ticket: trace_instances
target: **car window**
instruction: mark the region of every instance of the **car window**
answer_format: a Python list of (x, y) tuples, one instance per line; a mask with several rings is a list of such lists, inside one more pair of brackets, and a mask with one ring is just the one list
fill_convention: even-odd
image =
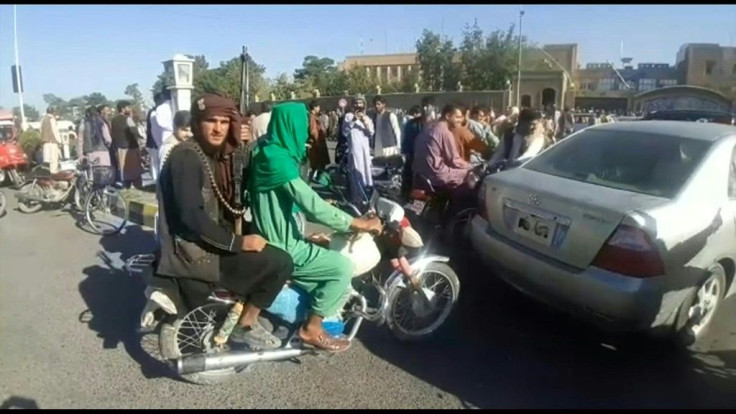
[(700, 163), (711, 145), (708, 141), (674, 137), (662, 135), (588, 129), (577, 135), (559, 143), (526, 164), (524, 168), (543, 173), (612, 188), (669, 198), (674, 197)]
[(736, 199), (736, 145), (732, 151), (732, 157), (730, 162), (729, 173), (728, 187), (729, 199)]
[(671, 120), (695, 122), (716, 123), (730, 125), (732, 122), (732, 118), (730, 114), (709, 113), (707, 112), (684, 111), (682, 112), (656, 112), (648, 115), (644, 120)]

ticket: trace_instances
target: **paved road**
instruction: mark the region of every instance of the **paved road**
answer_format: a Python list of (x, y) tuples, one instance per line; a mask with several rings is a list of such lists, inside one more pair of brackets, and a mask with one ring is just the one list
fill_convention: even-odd
[[(235, 382), (215, 387), (198, 387), (169, 378), (166, 370), (146, 353), (155, 338), (134, 333), (142, 303), (142, 283), (119, 270), (123, 260), (152, 246), (152, 235), (138, 226), (130, 226), (123, 235), (102, 240), (76, 227), (73, 217), (67, 212), (42, 212), (29, 217), (12, 209), (0, 222), (0, 403), (48, 408), (364, 408), (581, 407), (736, 407), (736, 305), (733, 298), (722, 311), (719, 328), (724, 332), (714, 354), (697, 357), (666, 352), (658, 344), (619, 342), (537, 305), (492, 280), (490, 275), (476, 267), (473, 275), (489, 279), (488, 283), (464, 283), (459, 315), (461, 322), (443, 341), (420, 345), (398, 344), (385, 329), (365, 325), (351, 351), (330, 358), (304, 357), (299, 364), (289, 362), (261, 364)], [(13, 193), (4, 187), (10, 201), (14, 209)]]

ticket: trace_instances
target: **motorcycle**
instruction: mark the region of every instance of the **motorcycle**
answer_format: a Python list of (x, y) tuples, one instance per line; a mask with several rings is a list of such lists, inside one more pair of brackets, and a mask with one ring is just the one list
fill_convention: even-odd
[(25, 183), (25, 172), (29, 165), (28, 157), (18, 143), (16, 139), (9, 139), (5, 140), (0, 140), (0, 185), (9, 177), (16, 189), (19, 188)]
[[(477, 209), (474, 204), (459, 211), (451, 217), (447, 216), (451, 199), (450, 194), (436, 190), (427, 176), (416, 174), (413, 181), (414, 187), (410, 194), (408, 202), (404, 207), (410, 214), (415, 216), (414, 222), (418, 223), (421, 234), (433, 234), (440, 238), (432, 241), (446, 244), (454, 250), (464, 250), (464, 245), (467, 240), (465, 232), (468, 223)], [(489, 162), (483, 161), (474, 165), (466, 178), (466, 184), (477, 194), (484, 178), (491, 174), (517, 167), (520, 163), (513, 161), (501, 161), (493, 164)]]
[(72, 165), (64, 165), (65, 169), (53, 174), (43, 165), (36, 166), (29, 175), (28, 180), (15, 195), (18, 200), (18, 206), (21, 212), (31, 214), (39, 211), (45, 206), (52, 206), (59, 209), (71, 201), (80, 212), (84, 210), (84, 200), (91, 187), (89, 177), (89, 163), (84, 159), (74, 164), (74, 168), (68, 168)]
[[(371, 197), (372, 212), (384, 222), (384, 231), (379, 235), (364, 233), (336, 233), (330, 238), (329, 247), (351, 258), (356, 265), (349, 296), (338, 318), (323, 322), (332, 335), (348, 332), (344, 337), (353, 340), (365, 320), (381, 326), (384, 322), (399, 341), (423, 341), (436, 334), (448, 319), (458, 299), (460, 285), (456, 274), (448, 264), (449, 258), (423, 252), (421, 239), (411, 226), (400, 205), (384, 198)], [(303, 345), (296, 334), (307, 315), (310, 299), (307, 293), (287, 282), (271, 307), (263, 313), (270, 313), (270, 328), (275, 328), (274, 334), (282, 340), (281, 346), (273, 350), (241, 349), (228, 346), (223, 322), (238, 300), (234, 293), (221, 289), (210, 290), (203, 304), (187, 303), (185, 291), (177, 280), (149, 274), (146, 294), (148, 301), (141, 315), (141, 327), (149, 328), (159, 325), (159, 343), (161, 354), (175, 373), (186, 381), (202, 385), (213, 384), (230, 379), (254, 363), (269, 361), (283, 361), (309, 354), (324, 353)], [(141, 254), (126, 260), (125, 268), (130, 274), (143, 272), (154, 263), (155, 254)], [(383, 283), (374, 271), (382, 256), (390, 254), (393, 270)], [(300, 217), (301, 230), (304, 235), (304, 217)], [(369, 303), (369, 299), (378, 296), (376, 300)]]
[[(386, 157), (376, 157), (372, 159), (372, 175), (374, 183), (374, 190), (383, 197), (396, 201), (400, 200), (402, 184), (402, 171), (404, 160), (401, 155)], [(349, 192), (350, 184), (350, 178), (348, 164), (348, 157), (344, 154), (340, 159), (339, 163), (328, 166), (325, 172), (328, 182), (323, 184), (339, 197), (344, 198), (343, 189)], [(368, 205), (368, 197), (365, 193), (365, 189), (361, 189), (364, 201), (357, 206), (360, 213), (367, 211)], [(352, 215), (354, 210), (349, 206), (347, 209), (340, 207)], [(337, 203), (341, 206), (345, 203)]]

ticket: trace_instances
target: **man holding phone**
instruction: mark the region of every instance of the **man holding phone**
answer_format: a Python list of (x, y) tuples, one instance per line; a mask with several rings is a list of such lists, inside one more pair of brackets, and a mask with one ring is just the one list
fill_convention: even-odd
[(363, 190), (368, 194), (373, 185), (373, 181), (371, 171), (372, 165), (370, 151), (370, 142), (375, 132), (374, 126), (372, 120), (365, 113), (366, 104), (365, 97), (359, 94), (354, 97), (352, 102), (353, 112), (345, 115), (344, 121), (342, 127), (342, 134), (348, 138), (348, 164), (350, 175), (350, 184), (351, 202), (359, 204), (364, 201)]

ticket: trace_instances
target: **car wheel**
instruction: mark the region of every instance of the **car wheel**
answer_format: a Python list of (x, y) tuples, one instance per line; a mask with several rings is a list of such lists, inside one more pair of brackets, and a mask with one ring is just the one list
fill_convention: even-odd
[(714, 340), (714, 332), (711, 332), (711, 328), (728, 289), (725, 269), (718, 263), (709, 269), (707, 278), (691, 293), (686, 297), (679, 310), (676, 326), (678, 330), (677, 337), (681, 345), (693, 351), (706, 352), (710, 349)]

